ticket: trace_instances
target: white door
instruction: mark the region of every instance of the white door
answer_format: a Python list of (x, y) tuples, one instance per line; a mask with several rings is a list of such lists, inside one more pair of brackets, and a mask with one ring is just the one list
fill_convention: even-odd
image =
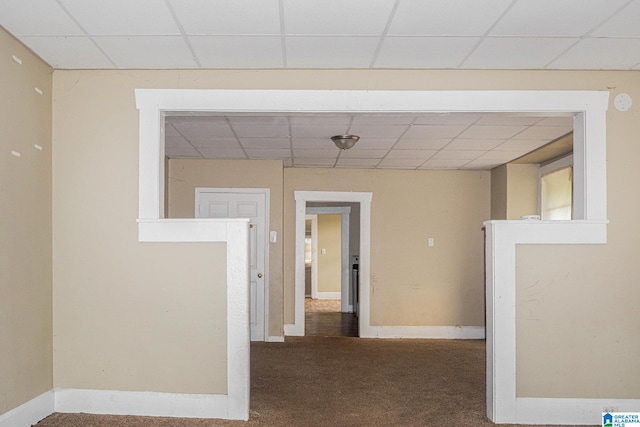
[(265, 341), (265, 264), (266, 230), (266, 193), (220, 192), (216, 188), (211, 191), (203, 189), (196, 189), (196, 218), (250, 218), (250, 313), (251, 335), (251, 341)]

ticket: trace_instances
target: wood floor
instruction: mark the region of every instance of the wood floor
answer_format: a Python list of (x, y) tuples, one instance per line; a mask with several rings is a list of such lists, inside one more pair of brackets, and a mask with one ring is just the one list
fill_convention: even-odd
[(313, 300), (308, 297), (305, 301), (305, 336), (327, 336), (358, 337), (358, 319), (353, 313), (340, 313), (340, 300)]

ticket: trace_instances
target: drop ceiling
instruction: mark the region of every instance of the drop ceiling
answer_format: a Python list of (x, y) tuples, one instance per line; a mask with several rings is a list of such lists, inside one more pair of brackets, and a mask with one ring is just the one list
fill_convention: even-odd
[[(239, 114), (218, 116), (181, 114), (165, 117), (165, 153), (168, 158), (271, 160), (281, 160), (286, 167), (371, 168), (412, 169), (490, 169), (518, 158), (550, 143), (572, 132), (572, 117), (492, 113), (394, 114), (316, 114), (263, 115)], [(342, 151), (335, 146), (329, 137), (340, 134), (355, 134), (362, 137), (352, 149)]]
[(1, 0), (0, 5), (0, 24), (56, 69), (98, 69), (299, 68), (407, 68), (430, 69), (596, 69), (639, 70), (640, 64), (640, 0), (278, 0)]

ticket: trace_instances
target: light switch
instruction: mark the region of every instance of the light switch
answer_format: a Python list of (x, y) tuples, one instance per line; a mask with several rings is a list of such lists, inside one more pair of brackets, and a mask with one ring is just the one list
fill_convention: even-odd
[(324, 248), (321, 249), (321, 254), (324, 255), (326, 254), (326, 249)]
[(277, 241), (277, 232), (275, 231), (270, 231), (269, 239), (270, 243), (276, 243)]

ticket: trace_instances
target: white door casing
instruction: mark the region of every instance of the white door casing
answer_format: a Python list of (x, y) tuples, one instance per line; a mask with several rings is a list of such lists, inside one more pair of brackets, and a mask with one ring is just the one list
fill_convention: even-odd
[[(455, 91), (367, 90), (239, 90), (183, 89), (135, 89), (136, 105), (140, 112), (139, 181), (139, 241), (204, 241), (200, 233), (193, 233), (199, 224), (185, 221), (164, 220), (165, 175), (164, 136), (164, 113), (179, 111), (202, 112), (248, 112), (252, 113), (313, 112), (343, 113), (374, 112), (382, 113), (407, 112), (484, 112), (573, 114), (574, 120), (574, 219), (552, 226), (587, 234), (581, 243), (601, 242), (603, 229), (606, 237), (607, 202), (606, 151), (606, 115), (609, 93), (604, 91), (536, 90), (459, 90)], [(515, 379), (515, 334), (492, 328), (487, 322), (487, 414), (493, 422), (525, 422), (514, 409), (521, 398), (516, 398), (512, 384)], [(499, 297), (492, 289), (508, 289), (514, 287), (513, 258), (510, 251), (496, 250), (496, 246), (508, 247), (514, 243), (496, 239), (493, 252), (487, 252), (487, 268), (498, 274), (487, 278), (487, 318), (500, 318), (495, 324), (515, 324), (513, 300)], [(585, 399), (529, 398), (536, 410), (530, 412), (529, 423), (556, 424), (597, 423), (601, 401), (585, 403)], [(239, 364), (236, 358), (230, 359), (235, 365), (229, 368), (229, 396), (234, 411), (248, 417), (248, 348), (240, 338), (229, 343), (228, 353), (243, 357)], [(369, 281), (369, 236), (361, 236), (360, 279), (361, 283), (360, 296), (368, 299)], [(298, 300), (300, 274), (304, 285), (304, 262), (300, 272), (296, 262), (295, 324), (285, 326), (285, 332), (299, 332), (299, 312), (304, 309), (304, 299)], [(532, 231), (545, 226), (543, 222), (518, 222), (513, 223)], [(228, 323), (233, 327), (242, 329), (244, 320), (228, 312)], [(363, 322), (369, 323), (368, 307), (363, 306), (359, 323), (361, 335)], [(597, 222), (596, 236), (582, 224)], [(361, 232), (369, 227), (369, 211), (366, 212), (366, 224), (360, 223)], [(296, 219), (296, 234), (300, 226), (304, 237), (304, 216), (301, 225)], [(234, 384), (242, 384), (243, 388), (230, 392)], [(532, 242), (519, 240), (518, 245)], [(495, 367), (505, 367), (497, 373)], [(296, 213), (300, 203), (296, 199)], [(364, 205), (370, 210), (370, 201)]]
[(266, 307), (267, 270), (266, 255), (268, 250), (267, 235), (268, 189), (233, 189), (211, 188), (196, 188), (195, 205), (195, 218), (246, 218), (250, 220), (250, 228), (249, 232), (250, 250), (249, 256), (250, 264), (250, 313), (251, 341), (264, 341), (268, 334), (267, 330), (268, 322), (268, 311)]

